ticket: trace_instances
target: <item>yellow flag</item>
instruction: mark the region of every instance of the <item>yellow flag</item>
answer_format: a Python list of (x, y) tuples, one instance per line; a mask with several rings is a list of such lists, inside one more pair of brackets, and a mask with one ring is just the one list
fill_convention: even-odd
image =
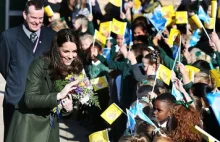
[(214, 70), (210, 70), (210, 73), (211, 79), (215, 87), (220, 87), (220, 72), (216, 69), (212, 69)]
[(113, 22), (110, 21), (101, 23), (100, 24), (99, 30), (101, 34), (106, 35), (109, 37), (111, 30), (111, 25), (112, 23)]
[(186, 11), (179, 11), (177, 12), (176, 13), (176, 24), (184, 24), (188, 23), (188, 15)]
[(116, 34), (120, 35), (124, 35), (126, 29), (127, 23), (126, 22), (122, 22), (117, 20), (114, 18), (113, 17), (112, 26), (112, 32), (114, 32)]
[(211, 16), (212, 18), (216, 18), (217, 12), (217, 1), (212, 0), (211, 3)]
[(102, 35), (99, 31), (95, 30), (95, 34), (94, 37), (97, 42), (103, 47), (105, 46), (106, 42), (106, 37)]
[(176, 29), (172, 28), (169, 35), (168, 39), (168, 43), (171, 48), (173, 45), (173, 43), (176, 38), (180, 33), (180, 31)]
[(190, 80), (190, 81), (194, 82), (194, 75), (199, 72), (200, 72), (200, 69), (196, 68), (196, 67), (188, 65), (186, 65), (185, 67), (186, 69), (187, 74), (188, 72), (188, 76)]
[(193, 127), (193, 131), (201, 136), (205, 141), (210, 142), (218, 142), (218, 140), (202, 129), (196, 125), (197, 126)]
[(218, 8), (218, 20), (220, 17), (220, 5)]
[(101, 117), (111, 125), (122, 113), (123, 111), (114, 103), (110, 105), (101, 115)]
[(196, 14), (194, 15), (190, 18), (194, 21), (198, 28), (202, 28), (203, 27), (203, 23), (202, 25), (201, 21), (197, 15)]
[(110, 0), (108, 1), (117, 7), (121, 7), (122, 1), (123, 0)]
[(215, 19), (214, 18), (210, 18), (210, 23), (208, 24), (204, 23), (204, 27), (208, 29), (214, 29), (215, 25)]
[(90, 80), (91, 84), (92, 84), (95, 91), (103, 89), (107, 87), (108, 87), (108, 83), (106, 77), (104, 76), (96, 78)]
[(162, 9), (162, 14), (165, 19), (172, 19), (173, 15), (174, 17), (175, 15), (174, 7), (171, 5), (167, 5), (169, 6), (163, 6)]
[(133, 7), (135, 10), (139, 10), (140, 6), (141, 8), (141, 4), (140, 0), (133, 0)]
[(51, 5), (46, 5), (48, 6), (44, 7), (45, 14), (49, 17), (53, 16), (54, 13), (50, 6)]
[(161, 80), (164, 80), (162, 81), (168, 85), (170, 84), (171, 77), (172, 73), (172, 71), (168, 69), (168, 68), (161, 64), (160, 65), (157, 72), (157, 78)]
[(89, 142), (109, 142), (108, 133), (108, 131), (107, 130), (103, 130), (101, 131), (95, 132), (89, 135)]

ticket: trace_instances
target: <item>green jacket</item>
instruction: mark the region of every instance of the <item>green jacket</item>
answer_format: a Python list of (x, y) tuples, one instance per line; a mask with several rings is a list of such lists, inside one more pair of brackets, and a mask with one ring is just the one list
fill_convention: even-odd
[(37, 58), (39, 59), (34, 60), (31, 65), (28, 72), (27, 79), (26, 88), (24, 97), (23, 102), (16, 108), (14, 113), (9, 131), (6, 142), (59, 142), (59, 124), (56, 116), (53, 116), (55, 129), (50, 126), (50, 114), (52, 109), (58, 105), (57, 98), (57, 93), (53, 88), (53, 84), (49, 76), (49, 72), (48, 67), (49, 63), (45, 60), (41, 58)]

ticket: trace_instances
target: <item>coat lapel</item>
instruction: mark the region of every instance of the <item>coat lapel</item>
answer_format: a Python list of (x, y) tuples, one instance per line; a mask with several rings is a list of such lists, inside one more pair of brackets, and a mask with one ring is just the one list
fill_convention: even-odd
[(22, 27), (22, 24), (18, 29), (17, 38), (20, 43), (30, 52), (33, 53), (33, 46), (34, 46), (30, 39), (28, 37), (25, 33)]

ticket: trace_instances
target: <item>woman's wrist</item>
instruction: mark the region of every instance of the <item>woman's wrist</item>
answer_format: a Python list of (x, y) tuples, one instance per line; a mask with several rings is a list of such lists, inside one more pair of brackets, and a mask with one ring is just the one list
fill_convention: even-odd
[(59, 92), (57, 95), (57, 100), (61, 100), (62, 98), (61, 99), (61, 94)]

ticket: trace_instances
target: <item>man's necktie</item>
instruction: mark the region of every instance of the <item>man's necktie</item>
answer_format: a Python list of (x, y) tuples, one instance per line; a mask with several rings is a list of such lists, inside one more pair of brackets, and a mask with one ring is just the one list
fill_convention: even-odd
[(36, 39), (37, 35), (36, 33), (31, 33), (30, 36), (31, 41), (34, 43)]

